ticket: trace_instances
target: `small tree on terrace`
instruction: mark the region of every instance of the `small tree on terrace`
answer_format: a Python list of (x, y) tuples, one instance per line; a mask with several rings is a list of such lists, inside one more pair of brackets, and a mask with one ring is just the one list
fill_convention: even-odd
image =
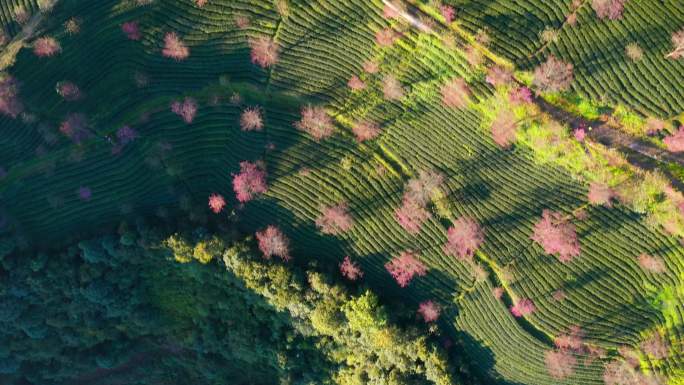
[(607, 185), (603, 183), (597, 182), (592, 182), (589, 187), (588, 198), (589, 202), (594, 205), (604, 205), (609, 207), (612, 205), (611, 201), (616, 195), (614, 191)]
[(263, 128), (263, 122), (262, 115), (261, 111), (259, 107), (247, 107), (242, 113), (240, 119), (240, 126), (242, 131), (261, 131)]
[(620, 19), (624, 10), (624, 7), (628, 0), (592, 0), (592, 7), (596, 13), (599, 18), (603, 19), (607, 18), (613, 20)]
[(274, 40), (266, 36), (262, 36), (249, 41), (249, 45), (251, 49), (251, 53), (250, 54), (252, 63), (256, 64), (263, 68), (271, 67), (277, 63), (279, 56), (280, 47)]
[(421, 302), (419, 306), (418, 312), (425, 322), (428, 323), (436, 321), (439, 318), (441, 310), (439, 305), (429, 299), (428, 301)]
[(257, 195), (267, 192), (266, 173), (260, 165), (246, 161), (240, 162), (240, 172), (233, 176), (232, 184), (238, 201), (244, 203), (253, 199)]
[(360, 142), (373, 139), (378, 136), (382, 132), (378, 124), (373, 122), (367, 121), (360, 121), (353, 124), (352, 129), (357, 141)]
[(408, 251), (404, 251), (397, 257), (396, 257), (389, 262), (385, 264), (385, 268), (389, 272), (399, 285), (401, 287), (406, 287), (416, 275), (421, 276), (426, 275), (427, 269), (424, 264), (417, 259), (418, 254), (416, 252)]
[(82, 95), (79, 87), (75, 84), (71, 82), (67, 81), (61, 81), (56, 84), (56, 91), (64, 100), (69, 101), (74, 101), (80, 99)]
[(18, 94), (19, 85), (14, 77), (7, 75), (4, 78), (0, 79), (0, 113), (15, 118), (23, 111), (23, 105), (19, 99)]
[(396, 32), (392, 29), (390, 27), (377, 31), (375, 35), (375, 39), (377, 44), (382, 47), (388, 47), (392, 45), (397, 40), (398, 36)]
[(476, 251), (484, 241), (484, 234), (478, 223), (473, 219), (466, 217), (461, 217), (456, 220), (447, 232), (447, 242), (443, 247), (445, 254), (456, 256), (462, 260), (470, 260)]
[(673, 50), (665, 56), (665, 58), (672, 59), (678, 59), (684, 57), (684, 27), (681, 30), (674, 32), (671, 39), (673, 44)]
[(61, 52), (61, 47), (58, 41), (52, 37), (45, 36), (39, 38), (34, 42), (33, 49), (35, 55), (39, 57), (50, 57), (56, 55)]
[(512, 306), (511, 306), (510, 310), (513, 316), (519, 318), (528, 315), (532, 313), (536, 310), (536, 307), (531, 299), (524, 298), (519, 300)]
[(435, 192), (442, 187), (445, 178), (444, 175), (439, 172), (432, 170), (421, 170), (419, 173), (418, 178), (412, 178), (407, 182), (405, 195), (410, 199), (421, 205), (427, 205)]
[(444, 84), (441, 88), (442, 101), (445, 106), (452, 108), (461, 109), (466, 107), (469, 101), (470, 91), (468, 86), (464, 79), (460, 78), (455, 78)]
[(684, 124), (676, 132), (669, 136), (665, 137), (663, 141), (668, 150), (672, 152), (684, 152)]
[(533, 240), (543, 247), (546, 254), (558, 254), (559, 261), (564, 262), (568, 262), (580, 254), (580, 245), (576, 233), (575, 226), (564, 219), (561, 213), (544, 210), (540, 221), (534, 227), (534, 232), (531, 238)]
[(351, 261), (350, 256), (345, 256), (344, 260), (339, 264), (341, 274), (346, 278), (352, 281), (355, 281), (363, 276), (363, 272), (357, 263)]
[(220, 213), (222, 211), (226, 204), (226, 202), (224, 198), (221, 194), (214, 194), (216, 193), (209, 195), (208, 205), (212, 212), (216, 214)]
[(313, 137), (315, 141), (319, 141), (333, 135), (334, 129), (332, 119), (323, 106), (313, 106), (309, 105), (302, 108), (301, 113), (301, 119), (297, 122), (295, 122), (295, 127), (306, 132)]
[(79, 144), (83, 141), (91, 137), (91, 134), (88, 128), (88, 121), (85, 115), (80, 113), (72, 113), (64, 120), (60, 126), (60, 132), (73, 141), (74, 143)]
[(348, 211), (348, 205), (345, 203), (341, 203), (333, 206), (326, 206), (321, 208), (321, 213), (315, 222), (320, 231), (325, 234), (337, 235), (349, 231), (353, 225), (353, 219)]
[(545, 363), (548, 371), (551, 376), (557, 379), (563, 379), (570, 376), (574, 373), (574, 369), (577, 363), (576, 359), (572, 353), (564, 350), (550, 350), (545, 352), (544, 359), (545, 357)]
[(188, 124), (192, 123), (196, 114), (197, 110), (197, 103), (194, 98), (186, 97), (182, 102), (178, 101), (174, 101), (171, 105), (171, 111), (176, 114), (182, 117), (183, 121)]
[(179, 61), (186, 59), (189, 55), (189, 48), (185, 44), (178, 36), (175, 32), (167, 32), (164, 37), (164, 47), (162, 51), (162, 55), (169, 58)]
[(549, 56), (547, 61), (538, 66), (535, 70), (533, 84), (540, 92), (555, 92), (568, 90), (573, 80), (573, 65), (562, 61), (553, 56)]
[(511, 146), (511, 144), (515, 142), (517, 134), (518, 123), (513, 112), (508, 109), (501, 109), (497, 115), (491, 126), (492, 137), (495, 143), (502, 148), (507, 148)]
[(128, 39), (136, 41), (141, 39), (142, 37), (138, 22), (132, 21), (122, 23), (121, 27), (122, 31)]
[(431, 215), (424, 206), (411, 199), (405, 194), (401, 206), (395, 210), (394, 214), (395, 218), (402, 228), (411, 234), (417, 234), (420, 230), (424, 222), (431, 217)]
[(388, 74), (383, 77), (382, 83), (382, 87), (383, 95), (386, 100), (397, 100), (401, 99), (404, 95), (405, 91), (402, 85), (396, 77), (390, 74)]
[(266, 229), (257, 232), (256, 235), (258, 246), (265, 259), (269, 259), (273, 256), (278, 256), (284, 261), (289, 261), (291, 258), (289, 254), (289, 240), (277, 226), (269, 225)]

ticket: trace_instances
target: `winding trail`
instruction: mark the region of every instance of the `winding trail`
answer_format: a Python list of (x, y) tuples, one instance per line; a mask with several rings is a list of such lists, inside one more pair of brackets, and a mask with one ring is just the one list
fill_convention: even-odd
[[(675, 188), (684, 192), (684, 183), (678, 178), (663, 167), (663, 163), (673, 163), (684, 167), (684, 154), (673, 153), (659, 147), (652, 143), (632, 135), (621, 129), (615, 128), (602, 121), (589, 120), (551, 104), (540, 96), (535, 96), (533, 101), (542, 111), (557, 121), (568, 123), (572, 128), (583, 127), (589, 127), (587, 134), (588, 138), (607, 147), (615, 149), (626, 155), (627, 161), (632, 165), (638, 168), (650, 171), (659, 171), (664, 174)], [(382, 0), (384, 4), (392, 9), (413, 27), (423, 32), (436, 34), (452, 32), (452, 28), (426, 12), (417, 5), (415, 0)], [(506, 61), (487, 50), (483, 55), (498, 64)], [(430, 26), (423, 22), (422, 18), (429, 18), (435, 21), (434, 26)], [(516, 83), (520, 86), (526, 85), (515, 78)], [(467, 33), (459, 28), (458, 32), (463, 36)], [(398, 2), (404, 6), (397, 6)]]

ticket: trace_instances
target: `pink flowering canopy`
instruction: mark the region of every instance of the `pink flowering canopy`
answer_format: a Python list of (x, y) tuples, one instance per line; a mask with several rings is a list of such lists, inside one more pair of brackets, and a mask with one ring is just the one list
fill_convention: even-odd
[(548, 350), (544, 356), (546, 366), (549, 374), (554, 378), (559, 379), (563, 379), (570, 376), (574, 373), (574, 369), (577, 363), (577, 360), (571, 352), (560, 350)]
[(267, 36), (263, 36), (249, 40), (249, 45), (251, 50), (250, 55), (252, 63), (264, 68), (272, 67), (278, 62), (280, 49), (277, 43)]
[(171, 111), (181, 117), (185, 123), (189, 124), (193, 122), (195, 116), (198, 108), (197, 103), (194, 98), (187, 97), (182, 101), (176, 101), (172, 102), (171, 107)]
[(162, 51), (162, 56), (170, 58), (179, 61), (186, 59), (189, 55), (189, 48), (185, 44), (175, 32), (167, 32), (164, 37), (164, 47)]
[(277, 226), (269, 225), (266, 229), (257, 232), (256, 237), (259, 249), (262, 253), (265, 259), (269, 259), (274, 256), (280, 257), (283, 261), (287, 261), (291, 259), (289, 252), (289, 240)]
[(557, 254), (558, 258), (561, 262), (568, 262), (580, 254), (580, 245), (576, 233), (575, 226), (564, 219), (561, 213), (544, 210), (540, 221), (534, 227), (534, 231), (531, 239), (541, 245), (547, 254)]
[(400, 207), (395, 209), (394, 216), (400, 226), (410, 234), (417, 234), (420, 230), (424, 222), (431, 217), (430, 212), (423, 206), (406, 196), (405, 196)]
[(537, 309), (531, 299), (523, 298), (518, 301), (512, 306), (511, 306), (510, 310), (513, 316), (518, 317), (523, 317), (532, 313)]
[(351, 261), (350, 256), (345, 256), (343, 260), (339, 266), (341, 274), (346, 278), (352, 281), (359, 279), (363, 276), (363, 272), (357, 263)]
[(209, 196), (208, 205), (211, 211), (215, 213), (216, 214), (220, 213), (222, 211), (226, 204), (224, 197), (220, 194), (219, 194), (214, 193)]
[(325, 206), (321, 208), (321, 213), (316, 220), (315, 223), (322, 233), (326, 234), (337, 235), (349, 231), (353, 225), (353, 219), (349, 213), (348, 206), (346, 203), (341, 203), (333, 206)]
[(267, 192), (266, 177), (266, 173), (260, 165), (247, 161), (240, 162), (240, 172), (234, 175), (232, 182), (234, 191), (235, 191), (237, 200), (242, 203), (248, 202), (258, 195)]
[(447, 232), (447, 241), (443, 248), (446, 254), (455, 256), (462, 260), (470, 260), (476, 251), (484, 241), (484, 234), (479, 224), (474, 219), (467, 217), (461, 217), (456, 220)]
[(663, 142), (668, 150), (672, 152), (684, 152), (684, 124), (674, 133), (664, 138)]
[(439, 318), (441, 310), (440, 306), (434, 302), (430, 300), (420, 303), (419, 307), (418, 312), (425, 322), (428, 323), (436, 321)]
[(386, 263), (385, 266), (386, 270), (390, 273), (400, 287), (407, 287), (415, 276), (424, 276), (427, 272), (427, 267), (417, 259), (418, 254), (416, 252), (408, 251), (404, 251), (397, 257)]

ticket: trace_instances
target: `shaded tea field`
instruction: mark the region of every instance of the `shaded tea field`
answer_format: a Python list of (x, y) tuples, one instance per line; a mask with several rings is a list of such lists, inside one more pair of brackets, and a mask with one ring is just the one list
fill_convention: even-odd
[[(512, 384), (601, 384), (604, 360), (580, 361), (573, 375), (561, 381), (548, 376), (543, 354), (552, 347), (552, 339), (577, 324), (585, 331), (587, 343), (607, 349), (612, 357), (618, 345), (638, 346), (646, 333), (663, 322), (663, 316), (651, 307), (648, 286), (671, 285), (682, 271), (683, 250), (676, 240), (648, 227), (641, 217), (621, 207), (586, 207), (586, 188), (561, 169), (536, 164), (530, 151), (520, 146), (504, 151), (494, 144), (476, 108), (456, 110), (442, 106), (439, 88), (446, 79), (463, 75), (471, 85), (474, 100), (484, 99), (493, 93), (482, 74), (471, 69), (461, 52), (445, 47), (437, 37), (408, 32), (390, 48), (375, 47), (374, 32), (389, 25), (382, 15), (381, 1), (292, 1), (285, 19), (266, 1), (213, 0), (200, 9), (188, 1), (159, 2), (139, 7), (132, 1), (65, 2), (50, 16), (45, 33), (58, 38), (63, 52), (52, 58), (36, 58), (28, 48), (21, 51), (9, 72), (21, 82), (20, 94), (30, 114), (17, 119), (1, 118), (0, 164), (8, 173), (0, 182), (4, 248), (46, 248), (146, 215), (169, 216), (182, 209), (200, 224), (212, 216), (205, 203), (210, 193), (222, 193), (238, 213), (240, 228), (248, 233), (275, 223), (291, 238), (294, 258), (337, 263), (347, 254), (360, 263), (367, 279), (380, 293), (416, 302), (432, 298), (445, 307), (442, 324), (481, 374)], [(408, 234), (394, 219), (394, 210), (400, 205), (405, 182), (421, 170), (436, 169), (447, 175), (443, 198), (431, 205), (432, 217), (417, 235)], [(586, 219), (575, 219), (582, 249), (579, 259), (563, 265), (531, 241), (532, 228), (544, 208), (569, 214), (585, 207)], [(465, 214), (478, 220), (485, 229), (485, 244), (475, 260), (490, 274), (486, 279), (475, 279), (473, 267), (445, 254), (442, 249), (450, 221)], [(240, 206), (233, 197), (231, 178), (244, 160), (265, 162), (270, 186), (264, 197)], [(336, 119), (336, 135), (318, 143), (293, 126), (306, 103), (325, 104)], [(398, 287), (383, 265), (403, 250), (417, 250), (430, 272), (404, 289)], [(313, 224), (321, 206), (333, 204), (346, 201), (356, 222), (351, 231), (337, 237), (322, 235)], [(272, 36), (281, 47), (280, 62), (266, 71), (250, 63), (249, 38)], [(91, 137), (76, 145), (58, 131), (60, 124), (72, 113), (86, 114)], [(161, 56), (164, 35), (173, 30), (189, 45), (190, 57), (180, 63)], [(364, 118), (379, 122), (384, 130), (378, 139), (360, 144), (353, 139), (349, 123)], [(241, 132), (238, 123), (243, 108), (256, 105), (263, 108), (265, 129), (261, 132)], [(192, 95), (200, 106), (190, 125), (169, 110), (170, 102)], [(390, 72), (401, 81), (407, 96), (390, 103), (382, 98), (381, 78)], [(664, 258), (669, 273), (658, 276), (641, 271), (636, 258), (643, 252)], [(81, 101), (65, 102), (55, 91), (55, 83), (66, 80), (76, 83), (85, 93)], [(532, 298), (538, 311), (519, 320), (507, 308), (518, 298)], [(139, 137), (119, 150), (114, 148), (117, 130), (125, 124), (135, 129)], [(142, 40), (129, 41), (119, 25), (133, 19), (141, 24)], [(683, 364), (679, 355), (659, 363), (658, 371), (670, 375)], [(74, 16), (83, 21), (80, 34), (66, 35), (61, 23)], [(362, 74), (362, 64), (369, 59), (381, 63), (378, 75)], [(368, 86), (352, 93), (346, 83), (356, 73)], [(537, 49), (523, 38), (510, 57)], [(505, 279), (506, 294), (499, 301), (491, 292)], [(249, 17), (251, 25), (242, 29), (235, 26), (235, 16)], [(93, 195), (86, 200), (77, 193), (85, 186)], [(553, 299), (559, 289), (565, 293), (564, 300)], [(576, 87), (595, 82), (586, 76)], [(2, 19), (10, 32), (14, 23)], [(503, 38), (494, 45), (505, 49)]]

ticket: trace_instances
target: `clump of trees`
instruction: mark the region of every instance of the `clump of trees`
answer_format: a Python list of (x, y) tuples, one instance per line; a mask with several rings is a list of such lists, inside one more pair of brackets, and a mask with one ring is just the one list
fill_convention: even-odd
[(189, 57), (190, 51), (186, 45), (181, 39), (175, 32), (167, 32), (164, 37), (164, 46), (162, 50), (162, 55), (169, 58), (179, 61), (185, 60)]
[(394, 216), (398, 223), (409, 233), (414, 234), (419, 232), (424, 222), (432, 216), (426, 208), (431, 198), (442, 186), (445, 177), (442, 174), (432, 170), (422, 170), (417, 178), (413, 178), (407, 182), (402, 200), (402, 204), (399, 208), (395, 209)]

